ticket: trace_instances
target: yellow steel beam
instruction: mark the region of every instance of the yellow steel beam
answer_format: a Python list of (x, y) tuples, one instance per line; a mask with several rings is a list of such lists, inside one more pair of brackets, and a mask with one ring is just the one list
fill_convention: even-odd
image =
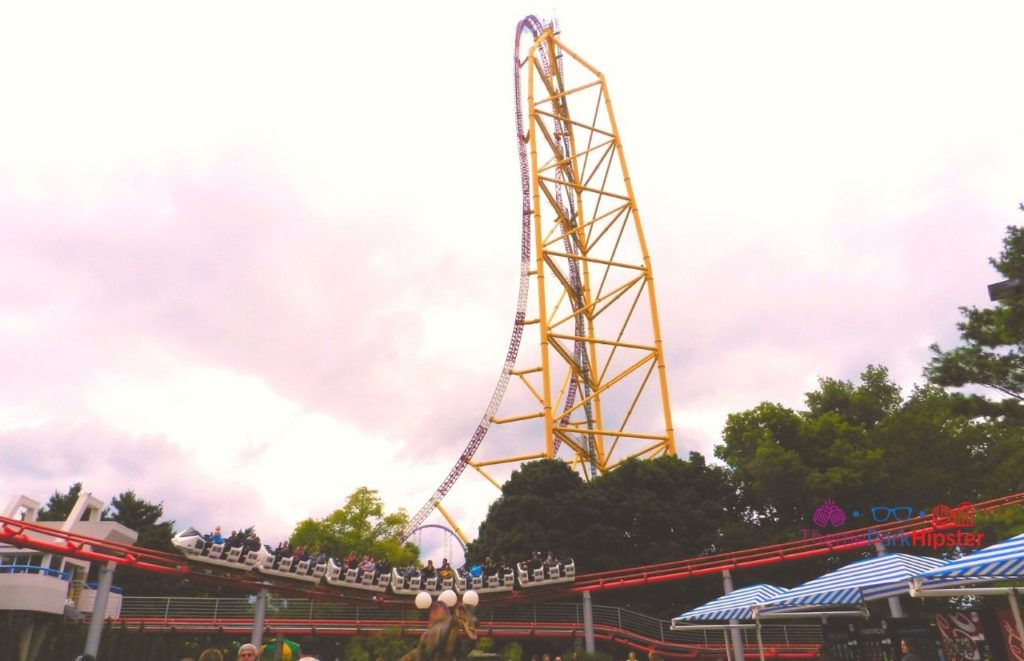
[[(637, 294), (620, 328), (617, 339), (621, 339), (622, 338), (634, 312), (642, 294), (646, 283), (646, 278), (643, 283), (637, 290)], [(614, 355), (617, 349), (613, 348), (609, 357), (609, 362)], [(603, 310), (596, 311), (595, 316), (599, 315)], [(602, 382), (604, 377), (602, 373)]]
[(540, 410), (540, 412), (503, 418), (492, 417), (490, 422), (497, 424), (505, 424), (507, 423), (540, 418), (544, 417), (544, 412)]
[(470, 540), (443, 506), (439, 502), (435, 502), (435, 506), (452, 528), (456, 535), (462, 540), (464, 544), (468, 544)]
[(545, 458), (546, 455), (542, 453), (536, 453), (534, 454), (529, 454), (478, 461), (474, 462), (472, 465), (476, 468), (501, 464), (521, 462)]
[(539, 404), (543, 405), (543, 400), (541, 395), (537, 391), (534, 387), (523, 375), (519, 375), (519, 378), (528, 390), (532, 394)]
[(469, 465), (475, 469), (480, 474), (486, 479), (494, 486), (501, 491), (501, 485), (490, 475), (474, 462), (470, 462)]
[[(624, 211), (628, 210), (628, 204), (624, 204), (605, 213), (595, 217), (583, 224), (587, 229), (603, 220), (610, 217), (614, 214), (620, 214)], [(568, 231), (553, 238), (549, 241), (545, 241), (545, 246), (553, 245), (576, 232), (575, 228)], [(619, 218), (612, 218), (605, 228), (599, 236), (603, 235), (610, 226), (614, 226)], [(588, 240), (588, 244), (592, 246), (597, 242)]]
[[(541, 362), (545, 377), (543, 381), (543, 393), (545, 429), (545, 456), (553, 458), (554, 454), (550, 380), (550, 364), (548, 354), (548, 328), (545, 316), (546, 304), (543, 244), (543, 226), (540, 201), (540, 183), (538, 170), (537, 139), (538, 120), (532, 110), (535, 106), (534, 87), (536, 68), (536, 51), (539, 43), (546, 37), (551, 37), (551, 31), (547, 30), (531, 47), (529, 52), (528, 85), (529, 128), (530, 146), (531, 180), (533, 196), (534, 230), (536, 260), (538, 303), (540, 311), (540, 344)], [(554, 95), (556, 91), (552, 90), (549, 94)]]
[(607, 470), (612, 470), (631, 458), (644, 456), (652, 453), (656, 456), (664, 452), (667, 448), (667, 444), (663, 442), (650, 445), (625, 457), (619, 461), (608, 465)]
[(631, 201), (629, 195), (624, 195), (582, 185), (583, 184), (575, 184), (571, 182), (557, 180), (550, 177), (538, 177), (538, 180), (566, 186), (580, 191), (599, 194), (627, 201)]
[[(544, 167), (541, 168), (541, 172), (545, 172), (549, 170), (557, 170), (562, 168), (566, 165), (571, 164), (572, 160), (572, 156), (570, 156), (563, 159), (549, 160)], [(588, 152), (596, 151), (602, 148), (606, 148), (605, 151), (609, 151), (608, 147), (614, 147), (614, 140), (608, 140), (590, 147), (579, 155), (583, 155)]]
[(630, 432), (619, 432), (614, 430), (604, 429), (590, 429), (575, 427), (566, 427), (558, 425), (554, 427), (554, 431), (570, 432), (582, 435), (606, 435), (610, 436), (652, 440), (658, 440), (663, 442), (667, 440), (667, 435), (661, 435)]
[(558, 114), (540, 110), (536, 110), (537, 114), (548, 117), (555, 120), (564, 122), (574, 127), (578, 127), (586, 129), (588, 131), (614, 138), (614, 133), (588, 125), (565, 116), (558, 115)]
[(642, 358), (632, 365), (618, 374), (610, 380), (601, 382), (599, 391), (586, 398), (582, 399), (575, 405), (564, 412), (563, 415), (567, 415), (576, 411), (591, 399), (595, 395), (609, 389), (638, 369), (648, 362), (652, 361), (655, 357), (652, 352)]
[(606, 303), (601, 309), (605, 309), (612, 304), (630, 288), (639, 282), (645, 280), (642, 274), (632, 280), (628, 281), (603, 297), (598, 297), (577, 312), (561, 319), (551, 326), (557, 326), (576, 316), (581, 312), (585, 313), (592, 317), (597, 316), (598, 312), (590, 312), (600, 303)]
[[(589, 176), (585, 177), (582, 182), (585, 185), (589, 185), (591, 180), (599, 171), (601, 165), (614, 149), (614, 143), (609, 143), (608, 148), (603, 151), (597, 163), (594, 164)], [(605, 178), (603, 183), (606, 183), (609, 172), (609, 168), (605, 167)], [(599, 203), (601, 199), (599, 195), (597, 202)], [(608, 159), (610, 165), (611, 159)], [(602, 191), (604, 187), (602, 184)]]
[[(664, 422), (668, 438), (667, 443), (667, 451), (675, 455), (675, 444), (664, 354), (655, 290), (655, 284), (650, 257), (636, 204), (631, 179), (621, 143), (618, 150), (621, 171), (628, 194), (638, 242), (641, 248), (648, 284), (648, 294), (652, 329), (655, 340)], [(604, 91), (606, 109), (613, 132), (618, 137), (618, 129), (604, 77), (598, 73)]]
[[(651, 361), (648, 369), (625, 415), (619, 428), (619, 431), (622, 431), (628, 423), (642, 394), (653, 371), (656, 366), (656, 361)], [(613, 454), (620, 439), (616, 438), (613, 442), (611, 447), (608, 451), (609, 459)]]
[(558, 98), (560, 98), (585, 90), (600, 84), (599, 79), (580, 86), (555, 94), (552, 96), (542, 99), (537, 102), (539, 104), (550, 102)]
[(570, 367), (573, 373), (578, 378), (586, 380), (589, 387), (596, 389), (596, 385), (589, 374), (584, 374), (583, 369), (577, 362), (573, 354), (564, 347), (556, 339), (552, 340), (550, 338), (558, 338), (553, 334), (549, 334), (550, 346), (557, 352)]
[(548, 336), (565, 340), (593, 343), (610, 346), (650, 351), (655, 351), (655, 346), (641, 345), (600, 339), (591, 337), (575, 336), (552, 333)]
[(576, 260), (583, 262), (603, 264), (609, 265), (617, 267), (643, 271), (646, 268), (642, 265), (629, 264), (579, 255), (574, 255), (552, 251), (546, 251), (546, 255), (561, 257)]

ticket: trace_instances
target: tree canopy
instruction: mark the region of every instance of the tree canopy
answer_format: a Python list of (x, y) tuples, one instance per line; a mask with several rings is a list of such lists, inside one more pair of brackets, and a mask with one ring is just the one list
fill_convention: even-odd
[[(488, 556), (509, 565), (527, 558), (534, 551), (552, 551), (561, 559), (574, 558), (579, 572), (599, 571), (677, 559), (720, 550), (731, 533), (742, 524), (737, 494), (724, 467), (708, 465), (703, 456), (693, 453), (686, 459), (668, 455), (647, 461), (631, 460), (587, 483), (563, 461), (543, 460), (523, 464), (503, 486), (501, 495), (491, 506), (475, 540), (468, 547), (468, 561), (480, 562)], [(674, 613), (685, 600), (689, 586), (675, 586), (615, 593), (600, 599), (649, 612)]]
[(359, 555), (369, 554), (377, 558), (386, 558), (393, 564), (399, 565), (412, 564), (417, 560), (419, 552), (416, 546), (410, 542), (401, 542), (401, 536), (409, 518), (404, 510), (385, 514), (383, 502), (377, 491), (364, 486), (351, 493), (343, 506), (321, 519), (308, 518), (297, 524), (290, 538), (291, 545), (309, 548), (319, 548), (329, 555), (343, 557), (351, 551)]
[(65, 521), (70, 514), (81, 493), (82, 487), (82, 482), (77, 482), (70, 486), (67, 492), (63, 493), (56, 491), (50, 496), (46, 504), (41, 508), (37, 514), (38, 521)]
[(475, 540), (468, 547), (468, 560), (478, 562), (488, 556), (509, 564), (528, 558), (533, 551), (552, 551), (560, 557), (579, 557), (583, 571), (596, 571), (692, 555), (720, 548), (726, 525), (736, 517), (735, 493), (723, 468), (707, 465), (703, 457), (693, 452), (688, 460), (667, 456), (647, 461), (631, 460), (587, 483), (562, 460), (542, 460), (523, 464), (502, 488), (502, 495), (492, 504)]
[[(965, 411), (976, 416), (1002, 417), (1024, 420), (1024, 297), (1003, 299), (991, 308), (961, 307), (962, 320), (958, 324), (962, 345), (949, 350), (942, 350), (937, 343), (932, 345), (933, 357), (925, 369), (925, 373), (930, 382), (943, 387), (973, 387), (982, 391), (958, 394)], [(993, 267), (1007, 279), (1024, 279), (1024, 228), (1010, 226), (1007, 230), (1000, 256), (989, 260)], [(995, 400), (985, 395), (995, 395)]]
[(748, 411), (729, 415), (723, 434), (723, 444), (716, 446), (716, 456), (728, 464), (753, 520), (763, 530), (781, 538), (791, 538), (808, 525), (810, 513), (827, 498), (860, 511), (877, 503), (903, 502), (922, 510), (940, 504), (1005, 494), (1007, 485), (994, 484), (990, 475), (997, 462), (985, 452), (991, 441), (991, 431), (972, 423), (957, 414), (954, 399), (938, 387), (917, 387), (905, 398), (883, 367), (867, 366), (858, 384), (829, 378), (820, 379), (818, 390), (806, 394), (806, 410), (796, 411), (777, 404), (763, 403)]
[[(155, 550), (174, 553), (175, 549), (171, 542), (174, 532), (174, 520), (161, 520), (163, 516), (163, 503), (151, 503), (137, 496), (134, 491), (129, 490), (114, 497), (106, 514), (110, 520), (116, 521), (137, 532), (139, 536), (134, 545)], [(126, 593), (134, 596), (179, 594), (184, 591), (180, 579), (168, 577), (149, 575), (123, 569), (119, 569), (114, 578)]]

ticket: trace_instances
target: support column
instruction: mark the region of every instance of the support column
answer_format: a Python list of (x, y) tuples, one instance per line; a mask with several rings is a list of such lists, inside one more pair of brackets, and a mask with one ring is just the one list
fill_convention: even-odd
[(99, 578), (85, 645), (84, 653), (97, 657), (107, 608), (109, 594), (115, 567), (114, 561), (108, 561), (99, 569)]
[(1011, 611), (1019, 634), (1024, 640), (1024, 622), (1022, 619), (1017, 598), (1018, 588), (1011, 588), (1007, 595)]
[(584, 633), (584, 641), (585, 651), (589, 654), (595, 653), (594, 630), (591, 593), (588, 591), (583, 591), (583, 611)]
[(277, 633), (275, 643), (274, 653), (273, 657), (274, 661), (281, 661), (283, 657), (284, 642), (285, 636), (281, 633)]
[[(738, 627), (739, 622), (736, 618), (729, 621), (730, 626), (729, 630), (734, 661), (744, 661), (745, 657), (743, 647), (742, 632)], [(732, 593), (734, 589), (730, 570), (726, 569), (722, 573), (724, 594)]]
[(755, 624), (756, 634), (759, 656), (760, 661), (765, 661), (765, 657), (764, 646), (761, 631), (761, 624), (759, 618), (755, 617)]
[(29, 658), (29, 653), (34, 632), (34, 619), (30, 619), (21, 629), (19, 636), (18, 650), (17, 657), (18, 661), (27, 661)]
[[(890, 611), (892, 617), (896, 618), (900, 618), (904, 617), (904, 613), (900, 599), (901, 598), (897, 595), (888, 598), (888, 603)], [(876, 542), (875, 546), (878, 557), (887, 554), (884, 545), (880, 542)]]
[(41, 618), (38, 623), (33, 633), (29, 649), (28, 660), (33, 661), (39, 657), (39, 652), (45, 640), (48, 640), (49, 631), (52, 625), (52, 620)]
[(251, 642), (258, 650), (261, 648), (265, 621), (268, 593), (266, 588), (261, 588), (257, 596), (253, 624), (253, 629)]

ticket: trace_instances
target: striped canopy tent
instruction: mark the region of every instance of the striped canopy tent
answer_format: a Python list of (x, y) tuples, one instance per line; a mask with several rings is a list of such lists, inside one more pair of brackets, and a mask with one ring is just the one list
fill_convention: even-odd
[(948, 563), (941, 567), (925, 571), (913, 579), (912, 597), (943, 597), (967, 595), (986, 596), (1006, 595), (1018, 634), (1024, 640), (1024, 620), (1016, 597), (1020, 589), (1015, 587), (978, 587), (956, 588), (950, 587), (974, 583), (1020, 579), (1024, 578), (1024, 533)]
[(752, 610), (753, 606), (770, 599), (784, 595), (787, 591), (782, 588), (766, 584), (756, 584), (747, 587), (741, 588), (678, 616), (671, 621), (673, 627), (685, 624), (689, 621), (706, 621), (752, 620), (754, 616)]
[(771, 598), (762, 603), (758, 613), (764, 614), (804, 610), (817, 607), (830, 608), (841, 606), (860, 606), (866, 600), (888, 597), (908, 592), (910, 579), (924, 572), (936, 569), (945, 564), (943, 560), (902, 554), (888, 554), (855, 562), (789, 590), (783, 596)]
[(974, 552), (961, 558), (947, 563), (942, 567), (919, 573), (917, 584), (922, 588), (934, 587), (975, 582), (1024, 578), (1024, 533), (1002, 542)]

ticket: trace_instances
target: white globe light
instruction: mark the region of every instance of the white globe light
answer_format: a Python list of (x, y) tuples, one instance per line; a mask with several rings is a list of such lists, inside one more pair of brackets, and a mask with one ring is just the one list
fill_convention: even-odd
[(415, 604), (417, 608), (422, 610), (431, 607), (432, 599), (430, 594), (424, 591), (417, 594), (415, 598)]
[(473, 590), (470, 590), (463, 594), (463, 603), (467, 605), (475, 607), (479, 604), (479, 596), (477, 592)]
[(454, 591), (450, 590), (444, 590), (438, 598), (438, 602), (439, 601), (449, 607), (449, 608), (454, 607), (458, 600), (457, 596)]

